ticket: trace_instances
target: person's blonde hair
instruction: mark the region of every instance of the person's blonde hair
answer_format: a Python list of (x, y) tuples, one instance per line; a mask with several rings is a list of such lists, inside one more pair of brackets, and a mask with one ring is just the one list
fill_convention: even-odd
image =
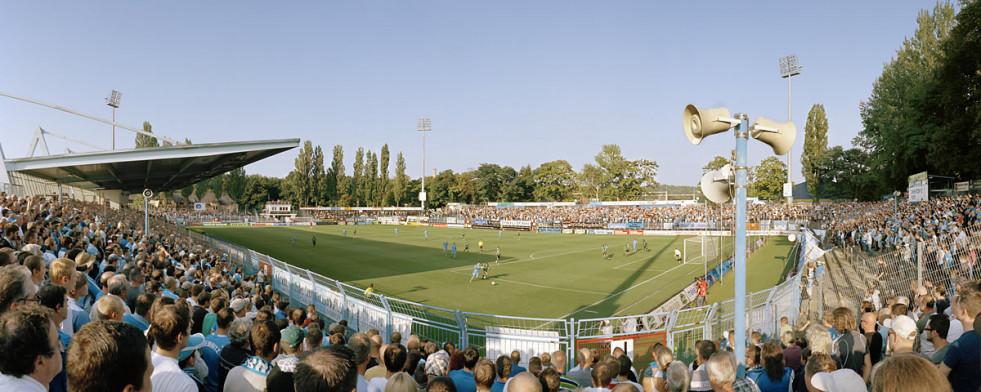
[(659, 346), (655, 351), (655, 355), (656, 361), (662, 371), (666, 371), (670, 363), (674, 361), (673, 352), (668, 347), (664, 346)]
[(407, 372), (398, 372), (389, 379), (385, 387), (384, 392), (418, 392), (418, 385), (412, 377)]
[(963, 309), (967, 311), (968, 315), (974, 316), (981, 312), (981, 293), (967, 289), (957, 293), (957, 301), (958, 309)]
[(902, 354), (890, 357), (879, 363), (871, 374), (870, 391), (877, 392), (929, 391), (940, 392), (951, 392), (952, 388), (946, 377), (942, 376), (937, 367), (928, 360), (918, 355), (908, 354)]
[(70, 274), (74, 274), (77, 264), (72, 260), (65, 258), (57, 258), (50, 263), (49, 268), (49, 277), (54, 284), (59, 284), (59, 281), (63, 278), (72, 278)]
[(788, 347), (794, 344), (795, 338), (794, 333), (790, 331), (784, 331), (780, 338), (780, 340), (783, 345)]

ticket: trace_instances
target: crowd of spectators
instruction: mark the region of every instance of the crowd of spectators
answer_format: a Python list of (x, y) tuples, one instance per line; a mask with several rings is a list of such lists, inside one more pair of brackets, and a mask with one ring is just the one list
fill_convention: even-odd
[[(648, 206), (588, 206), (584, 205), (570, 206), (532, 207), (501, 207), (473, 205), (450, 209), (446, 208), (434, 211), (433, 216), (452, 216), (475, 219), (500, 220), (504, 219), (570, 223), (610, 223), (643, 222), (652, 225), (672, 223), (722, 222), (724, 226), (731, 224), (733, 219), (733, 206), (726, 205), (686, 204), (682, 205)], [(757, 222), (765, 220), (808, 220), (813, 207), (809, 204), (799, 204), (789, 205), (782, 204), (748, 203), (747, 218), (749, 222)]]
[[(222, 254), (197, 243), (179, 227), (159, 219), (151, 220), (151, 236), (144, 236), (142, 215), (135, 211), (106, 209), (95, 204), (0, 195), (0, 391), (172, 391), (501, 392), (586, 391), (590, 392), (717, 391), (977, 391), (981, 385), (981, 345), (973, 320), (981, 310), (981, 290), (976, 282), (962, 281), (949, 301), (919, 288), (914, 298), (890, 297), (878, 313), (869, 301), (857, 309), (839, 308), (812, 324), (795, 328), (784, 321), (778, 342), (763, 342), (760, 333), (749, 331), (749, 342), (732, 342), (733, 330), (718, 341), (696, 341), (694, 361), (678, 361), (672, 348), (659, 344), (633, 358), (620, 349), (580, 349), (572, 359), (561, 350), (523, 358), (519, 351), (483, 358), (478, 347), (457, 348), (453, 343), (436, 342), (414, 335), (404, 337), (398, 332), (383, 337), (377, 330), (354, 331), (343, 320), (327, 321), (311, 307), (293, 307), (288, 298), (273, 290), (263, 275), (246, 275)], [(745, 372), (739, 371), (734, 345), (746, 344)], [(793, 208), (785, 216), (813, 213), (809, 207)], [(848, 207), (833, 207), (828, 210), (848, 215)], [(642, 358), (649, 363), (634, 363), (634, 358)], [(952, 220), (970, 224), (972, 219)]]

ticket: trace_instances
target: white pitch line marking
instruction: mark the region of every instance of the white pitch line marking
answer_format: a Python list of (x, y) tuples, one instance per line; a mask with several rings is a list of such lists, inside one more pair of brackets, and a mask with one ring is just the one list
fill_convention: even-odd
[[(517, 284), (524, 285), (543, 288), (548, 289), (566, 291), (578, 293), (597, 295), (606, 295), (606, 293), (581, 290), (550, 286), (531, 283), (517, 281), (505, 279), (495, 279), (493, 280)], [(464, 274), (465, 273), (454, 271), (450, 271), (456, 273)]]
[(685, 265), (683, 264), (677, 266), (659, 274), (652, 277), (634, 285), (624, 289), (616, 293), (611, 294), (600, 300), (592, 304), (578, 309), (575, 311), (558, 318), (566, 319), (571, 315), (582, 310), (590, 308), (598, 304), (610, 299), (618, 296), (639, 286), (643, 285), (668, 273)]

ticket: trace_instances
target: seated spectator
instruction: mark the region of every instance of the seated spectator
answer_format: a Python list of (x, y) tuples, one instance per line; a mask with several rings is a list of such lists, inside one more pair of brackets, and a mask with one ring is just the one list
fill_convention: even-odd
[(84, 325), (73, 337), (75, 344), (70, 345), (67, 350), (66, 369), (69, 389), (74, 392), (100, 392), (105, 391), (122, 392), (128, 388), (134, 392), (151, 388), (151, 375), (153, 371), (150, 348), (142, 331), (132, 325), (109, 321), (99, 321)]
[(339, 346), (329, 346), (316, 349), (303, 356), (297, 365), (294, 376), (295, 392), (355, 392), (357, 383), (357, 368), (354, 362), (354, 355), (350, 348)]
[[(31, 304), (9, 310), (0, 315), (0, 374), (0, 391), (47, 391), (50, 383), (62, 369), (61, 345), (58, 332), (50, 310), (36, 304)], [(27, 280), (27, 276), (25, 272), (22, 276)], [(30, 285), (31, 291), (34, 285)]]

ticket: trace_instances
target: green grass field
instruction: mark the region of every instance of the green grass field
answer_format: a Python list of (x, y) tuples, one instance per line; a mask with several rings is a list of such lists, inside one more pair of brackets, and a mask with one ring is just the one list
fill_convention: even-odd
[[(360, 225), (356, 226), (274, 227), (264, 228), (200, 227), (195, 229), (250, 248), (301, 268), (360, 287), (374, 283), (377, 293), (435, 306), (472, 312), (517, 316), (553, 318), (590, 318), (643, 313), (655, 307), (690, 283), (703, 269), (702, 265), (676, 263), (672, 249), (683, 249), (683, 237), (665, 236), (624, 236), (523, 233), (505, 231), (499, 240), (497, 230), (429, 228), (429, 240), (424, 239), (424, 227), (398, 226), (398, 237), (394, 226)], [(775, 238), (749, 259), (749, 287), (771, 287), (778, 282), (790, 245), (785, 238)], [(489, 279), (469, 282), (474, 263), (490, 263)], [(732, 298), (732, 284), (710, 288), (709, 300)], [(443, 240), (457, 244), (458, 252), (456, 260), (442, 254)], [(639, 242), (637, 253), (624, 254), (624, 245), (636, 238)], [(500, 245), (502, 252), (501, 264), (495, 264), (495, 250)], [(602, 243), (609, 245), (609, 259), (602, 258)], [(648, 242), (648, 253), (640, 250), (643, 239)], [(465, 240), (470, 242), (470, 253), (463, 252)], [(477, 249), (480, 240), (485, 241), (483, 254)], [(313, 236), (317, 237), (316, 248), (310, 243)], [(290, 243), (294, 234), (297, 239), (295, 247)]]

